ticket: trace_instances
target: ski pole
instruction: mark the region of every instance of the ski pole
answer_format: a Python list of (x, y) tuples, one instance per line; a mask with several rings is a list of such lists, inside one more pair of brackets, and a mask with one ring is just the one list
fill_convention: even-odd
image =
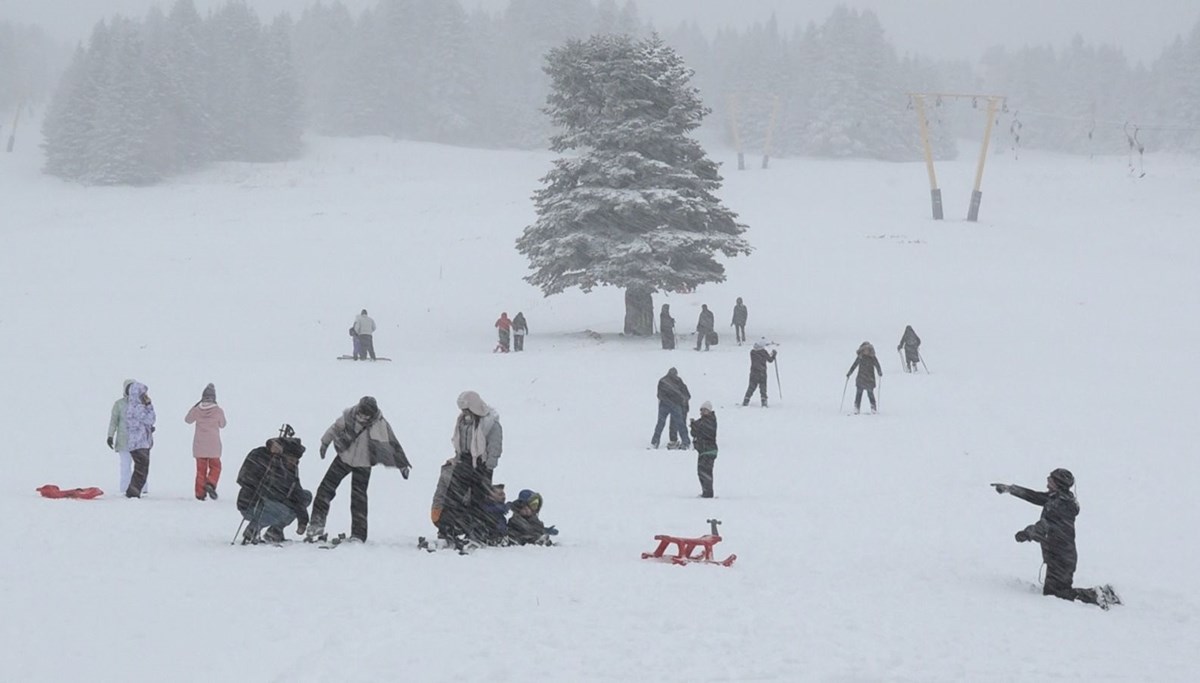
[(918, 355), (922, 366), (925, 370), (927, 374), (930, 374), (929, 370), (924, 361), (923, 354)]
[(903, 353), (898, 346), (897, 351), (899, 356), (900, 356), (905, 372), (910, 372), (908, 363), (905, 360)]
[(882, 373), (878, 376), (877, 383), (876, 409), (881, 406), (882, 386)]
[(844, 385), (842, 397), (839, 406), (839, 413), (844, 409), (844, 401), (846, 393), (848, 387), (849, 375), (847, 375)]
[(779, 399), (782, 399), (782, 387), (780, 379), (779, 370), (779, 365), (777, 359), (774, 361), (775, 367), (775, 371), (777, 382), (777, 392), (779, 395)]

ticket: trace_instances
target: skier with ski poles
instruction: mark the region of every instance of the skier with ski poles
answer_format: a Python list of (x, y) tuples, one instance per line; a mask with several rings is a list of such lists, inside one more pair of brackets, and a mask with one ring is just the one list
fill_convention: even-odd
[(761, 404), (764, 408), (768, 406), (767, 383), (768, 377), (766, 364), (775, 362), (777, 355), (777, 350), (767, 351), (767, 347), (772, 344), (763, 338), (754, 343), (753, 348), (750, 352), (750, 359), (751, 365), (750, 369), (749, 384), (743, 400), (742, 406), (747, 406), (756, 387), (759, 391)]
[(860, 414), (862, 394), (866, 392), (870, 401), (872, 413), (876, 413), (878, 409), (877, 399), (875, 394), (876, 380), (876, 371), (881, 378), (883, 374), (872, 343), (864, 341), (857, 350), (856, 359), (846, 374), (847, 379), (852, 375), (857, 367), (858, 373), (856, 379), (855, 414)]
[(1088, 589), (1074, 588), (1072, 584), (1077, 562), (1077, 553), (1075, 543), (1075, 520), (1081, 509), (1071, 489), (1076, 482), (1073, 475), (1068, 469), (1056, 468), (1047, 477), (1047, 492), (1034, 491), (1017, 485), (995, 483), (991, 484), (998, 494), (1008, 493), (1025, 501), (1043, 507), (1039, 521), (1015, 533), (1015, 541), (1020, 542), (1037, 541), (1041, 546), (1043, 560), (1047, 568), (1042, 595), (1052, 595), (1068, 601), (1078, 600), (1090, 604), (1096, 604), (1107, 610), (1110, 604), (1120, 604), (1120, 599), (1109, 585)]
[(916, 334), (911, 325), (905, 327), (905, 329), (901, 339), (897, 346), (898, 352), (903, 348), (904, 355), (903, 359), (904, 363), (905, 371), (911, 373), (917, 371), (917, 366), (920, 361), (920, 356), (919, 349), (921, 342), (920, 337)]
[(254, 449), (248, 453), (238, 473), (237, 482), (240, 488), (237, 500), (237, 508), (247, 526), (242, 537), (243, 545), (260, 543), (259, 534), (263, 528), (262, 541), (280, 544), (284, 539), (283, 528), (298, 519), (296, 533), (304, 535), (309, 522), (308, 507), (314, 496), (301, 486), (298, 473), (298, 461), (306, 449), (288, 424), (281, 427), (279, 436), (270, 439), (262, 446)]

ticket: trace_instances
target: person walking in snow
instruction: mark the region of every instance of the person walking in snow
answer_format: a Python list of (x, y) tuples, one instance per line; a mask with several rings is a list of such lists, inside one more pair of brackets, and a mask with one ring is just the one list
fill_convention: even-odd
[(125, 492), (127, 498), (140, 498), (147, 480), (156, 416), (147, 388), (144, 384), (134, 381), (128, 386), (128, 400), (125, 411), (125, 422), (127, 437), (126, 444), (133, 462), (133, 471), (129, 485)]
[(519, 312), (512, 320), (513, 347), (515, 352), (520, 352), (524, 350), (524, 339), (528, 332), (528, 328), (526, 320), (522, 312)]
[(221, 465), (222, 445), (219, 431), (226, 427), (226, 418), (222, 408), (217, 404), (214, 384), (209, 383), (204, 389), (200, 400), (188, 412), (185, 417), (185, 424), (195, 424), (193, 444), (193, 454), (196, 464), (196, 474), (194, 486), (194, 492), (197, 499), (202, 501), (208, 498), (218, 500), (217, 487), (222, 469)]
[(699, 351), (703, 342), (705, 352), (710, 349), (711, 337), (714, 331), (715, 322), (713, 313), (708, 309), (706, 304), (702, 304), (702, 310), (699, 316), (696, 329), (697, 335), (697, 342), (695, 350)]
[[(658, 416), (651, 442), (651, 447), (657, 449), (660, 443), (661, 434), (669, 417), (671, 424), (672, 436), (667, 449), (689, 449), (691, 445), (685, 422), (686, 408), (691, 396), (687, 386), (680, 377), (676, 368), (672, 367), (659, 381), (657, 387), (657, 396), (659, 403)], [(680, 437), (681, 443), (674, 440), (675, 433)]]
[(769, 344), (764, 338), (754, 343), (753, 348), (750, 353), (750, 367), (749, 384), (742, 405), (747, 406), (755, 389), (759, 390), (762, 407), (767, 407), (768, 403), (767, 386), (768, 381), (767, 364), (775, 361), (778, 352), (772, 349), (769, 353), (766, 349)]
[(302, 535), (306, 533), (310, 519), (307, 509), (313, 498), (312, 493), (302, 488), (298, 472), (298, 462), (306, 450), (299, 438), (289, 437), (291, 427), (286, 425), (280, 437), (270, 439), (262, 446), (252, 450), (246, 457), (238, 473), (237, 482), (240, 487), (236, 504), (238, 511), (249, 524), (243, 533), (242, 545), (259, 543), (260, 530), (265, 529), (261, 541), (280, 544), (284, 539), (284, 527), (297, 520), (296, 534)]
[(711, 402), (705, 401), (700, 408), (700, 418), (690, 421), (690, 432), (694, 446), (698, 454), (697, 471), (702, 490), (701, 497), (706, 498), (714, 498), (713, 487), (713, 470), (718, 453), (717, 438), (717, 419)]
[(365, 307), (356, 318), (352, 328), (356, 339), (358, 348), (354, 355), (354, 360), (365, 359), (369, 356), (372, 361), (377, 360), (373, 344), (373, 334), (376, 329), (375, 321), (369, 316)]
[(881, 378), (883, 374), (879, 361), (876, 356), (874, 347), (868, 342), (864, 341), (857, 350), (856, 358), (846, 375), (847, 379), (857, 369), (855, 404), (855, 414), (860, 413), (862, 394), (866, 391), (870, 402), (872, 413), (877, 412), (877, 402), (874, 390), (876, 386), (876, 371)]
[(357, 404), (343, 411), (342, 415), (329, 427), (321, 438), (320, 457), (325, 460), (328, 447), (333, 444), (336, 455), (318, 487), (312, 510), (312, 520), (308, 527), (306, 541), (323, 540), (326, 535), (325, 527), (330, 505), (342, 481), (347, 475), (351, 475), (351, 539), (365, 543), (368, 532), (368, 489), (372, 466), (377, 465), (398, 468), (404, 479), (408, 479), (411, 465), (390, 424), (382, 415), (374, 397), (364, 395)]
[(659, 324), (661, 337), (662, 348), (665, 350), (674, 350), (676, 345), (675, 330), (675, 320), (670, 314), (669, 304), (664, 303), (661, 307)]
[(748, 311), (741, 297), (737, 297), (733, 313), (731, 324), (735, 329), (736, 341), (740, 344), (746, 341), (745, 332), (745, 327), (748, 316)]
[(910, 373), (917, 371), (920, 360), (919, 347), (921, 343), (920, 337), (916, 334), (911, 325), (907, 325), (901, 339), (897, 347), (898, 352), (902, 347), (904, 351), (905, 371)]
[(456, 402), (459, 409), (451, 439), (455, 459), (445, 503), (458, 533), (465, 533), (471, 540), (483, 541), (486, 534), (487, 522), (483, 508), (491, 494), (493, 475), (503, 451), (503, 430), (498, 412), (484, 401), (476, 391), (461, 392)]
[(508, 353), (510, 349), (510, 336), (512, 324), (506, 312), (502, 312), (499, 319), (494, 324), (498, 331), (498, 344), (494, 352)]
[[(125, 492), (129, 487), (132, 475), (133, 463), (128, 446), (128, 441), (126, 419), (129, 389), (136, 380), (126, 379), (123, 385), (123, 396), (113, 403), (110, 413), (110, 420), (106, 442), (109, 448), (116, 452), (118, 456), (119, 474), (119, 490)], [(143, 484), (142, 495), (149, 494), (148, 485)]]
[(1076, 481), (1073, 475), (1068, 469), (1057, 468), (1047, 476), (1047, 492), (1035, 491), (1017, 485), (992, 483), (998, 494), (1008, 493), (1025, 501), (1042, 507), (1040, 520), (1015, 533), (1015, 539), (1018, 543), (1033, 541), (1040, 544), (1043, 558), (1047, 568), (1043, 588), (1043, 595), (1052, 595), (1068, 601), (1077, 600), (1106, 607), (1109, 602), (1120, 603), (1109, 586), (1099, 589), (1082, 589), (1073, 587), (1073, 577), (1077, 564), (1077, 554), (1075, 542), (1075, 520), (1081, 509), (1071, 489)]

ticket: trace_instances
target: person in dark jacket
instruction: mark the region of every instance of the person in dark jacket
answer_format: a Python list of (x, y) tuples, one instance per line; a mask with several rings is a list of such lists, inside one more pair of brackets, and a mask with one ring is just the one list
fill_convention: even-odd
[(919, 348), (921, 341), (918, 335), (916, 334), (911, 325), (905, 327), (905, 329), (901, 339), (897, 347), (898, 352), (903, 347), (905, 362), (905, 371), (910, 373), (917, 371), (920, 360)]
[(767, 363), (774, 362), (778, 353), (774, 350), (767, 352), (766, 347), (770, 344), (764, 339), (756, 341), (750, 354), (751, 365), (750, 370), (749, 383), (742, 405), (747, 406), (755, 389), (759, 390), (762, 407), (768, 407), (767, 384), (768, 379), (767, 368)]
[(1018, 542), (1036, 541), (1041, 545), (1043, 560), (1047, 567), (1043, 590), (1043, 595), (1052, 595), (1069, 601), (1076, 600), (1091, 604), (1101, 604), (1097, 590), (1074, 588), (1072, 584), (1077, 562), (1077, 555), (1075, 543), (1075, 520), (1080, 510), (1080, 506), (1070, 489), (1075, 483), (1074, 475), (1068, 470), (1059, 468), (1052, 471), (1047, 478), (1047, 492), (1034, 491), (1017, 485), (999, 484), (992, 485), (999, 494), (1007, 493), (1043, 508), (1039, 521), (1017, 532), (1014, 539)]
[(513, 513), (507, 523), (507, 529), (508, 537), (511, 543), (521, 545), (531, 544), (544, 545), (552, 545), (549, 537), (558, 534), (558, 530), (553, 526), (547, 527), (540, 519), (539, 514), (543, 505), (543, 500), (540, 494), (527, 488), (519, 493), (518, 498), (509, 505)]
[(663, 429), (669, 416), (671, 423), (671, 429), (680, 436), (682, 443), (669, 442), (668, 449), (690, 449), (690, 440), (685, 425), (686, 407), (691, 397), (688, 388), (680, 377), (676, 368), (672, 367), (658, 382), (657, 395), (659, 403), (658, 416), (650, 447), (658, 448)]
[(715, 322), (714, 315), (707, 307), (707, 305), (702, 305), (702, 310), (699, 316), (696, 329), (697, 333), (697, 342), (695, 350), (699, 352), (702, 342), (706, 351), (709, 350), (711, 340), (710, 335), (714, 332)]
[(738, 297), (733, 311), (733, 315), (731, 323), (735, 328), (736, 341), (740, 344), (746, 340), (745, 333), (745, 327), (748, 316), (748, 309), (743, 303), (742, 297)]
[(522, 312), (518, 312), (512, 320), (513, 348), (514, 352), (520, 352), (524, 350), (524, 339), (528, 332), (528, 327), (527, 322)]
[(675, 319), (670, 315), (669, 304), (663, 304), (660, 311), (660, 319), (659, 323), (662, 345), (663, 350), (674, 350), (676, 343), (674, 327), (675, 323)]
[(698, 453), (697, 472), (702, 489), (701, 498), (714, 498), (713, 487), (713, 473), (715, 461), (718, 455), (717, 436), (717, 419), (711, 403), (706, 401), (700, 406), (700, 418), (690, 421), (690, 431), (694, 446)]
[(246, 457), (238, 473), (237, 482), (240, 488), (236, 505), (238, 510), (249, 524), (243, 535), (242, 544), (258, 543), (260, 530), (267, 529), (262, 535), (262, 541), (277, 543), (284, 541), (283, 528), (298, 519), (296, 533), (303, 535), (310, 520), (307, 509), (312, 500), (312, 493), (302, 488), (298, 474), (298, 463), (305, 450), (299, 438), (281, 436), (270, 439), (262, 446), (252, 450)]
[(855, 414), (860, 413), (862, 395), (865, 390), (870, 402), (872, 413), (877, 412), (877, 402), (874, 390), (876, 386), (876, 371), (881, 378), (883, 374), (873, 346), (868, 342), (864, 341), (857, 350), (856, 359), (846, 374), (848, 379), (857, 367), (858, 373), (856, 380)]

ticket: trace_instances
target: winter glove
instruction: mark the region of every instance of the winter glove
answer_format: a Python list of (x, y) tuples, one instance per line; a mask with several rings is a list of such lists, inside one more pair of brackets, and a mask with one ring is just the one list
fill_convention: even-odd
[(555, 526), (550, 526), (545, 528), (546, 534), (553, 536), (559, 533)]
[(410, 467), (406, 466), (400, 468), (400, 472), (405, 480), (409, 479)]
[(319, 454), (321, 459), (325, 459), (327, 450), (328, 448), (328, 444), (323, 442), (319, 450)]
[(114, 449), (114, 444), (113, 437), (109, 436), (106, 440), (107, 445), (110, 449)]
[(1022, 530), (1015, 533), (1015, 540), (1020, 543), (1021, 542), (1027, 542), (1032, 540), (1026, 530)]
[(153, 433), (156, 431), (156, 427), (152, 426), (150, 428), (151, 433)]
[(997, 483), (992, 484), (998, 494), (1003, 494), (1009, 491), (1009, 485)]
[(303, 522), (297, 521), (296, 533), (301, 536), (305, 534), (307, 529), (307, 525)]

